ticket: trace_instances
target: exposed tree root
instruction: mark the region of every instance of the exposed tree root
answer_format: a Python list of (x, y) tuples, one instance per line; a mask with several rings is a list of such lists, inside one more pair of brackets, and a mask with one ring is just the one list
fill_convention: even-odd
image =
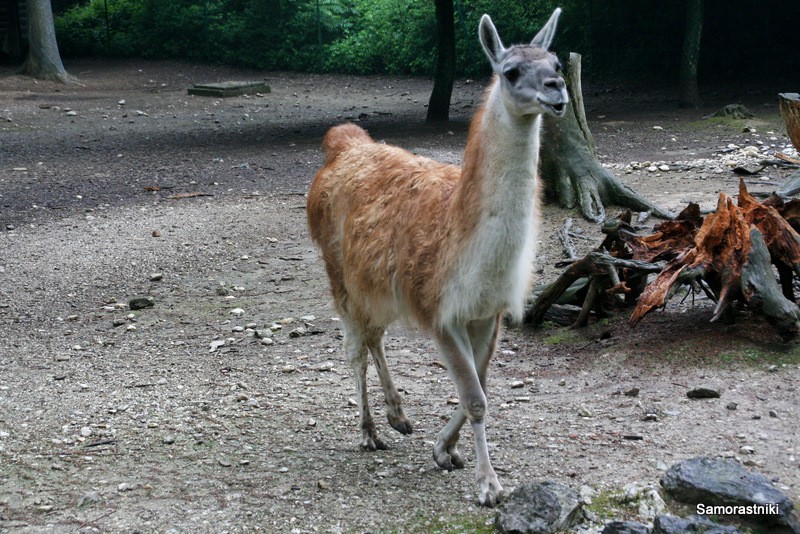
[[(624, 292), (629, 303), (636, 302), (630, 321), (633, 326), (652, 310), (662, 307), (683, 288), (704, 293), (716, 303), (711, 320), (735, 318), (734, 302), (740, 301), (754, 312), (763, 315), (784, 339), (794, 338), (800, 331), (800, 309), (794, 301), (793, 276), (800, 276), (800, 236), (791, 226), (799, 222), (800, 204), (796, 201), (785, 202), (778, 196), (761, 203), (748, 193), (742, 180), (740, 187), (738, 206), (728, 195), (721, 194), (716, 211), (703, 218), (697, 205), (691, 203), (674, 221), (664, 221), (651, 236), (639, 236), (631, 231), (630, 216), (606, 230), (608, 236), (599, 250), (571, 264), (558, 280), (543, 290), (529, 310), (526, 319), (535, 324), (542, 320), (547, 310), (580, 277), (588, 279), (584, 293), (575, 292), (581, 299), (581, 311), (574, 326), (585, 325), (590, 312), (603, 313), (602, 304), (611, 292)], [(660, 272), (655, 279), (646, 283), (647, 273)]]

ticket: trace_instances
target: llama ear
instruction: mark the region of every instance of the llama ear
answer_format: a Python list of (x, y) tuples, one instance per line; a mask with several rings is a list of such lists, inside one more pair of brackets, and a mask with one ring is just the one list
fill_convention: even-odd
[(489, 15), (484, 14), (481, 19), (479, 25), (479, 38), (482, 46), (486, 54), (493, 66), (499, 63), (506, 50)]
[(558, 20), (562, 11), (561, 8), (556, 8), (551, 15), (548, 21), (532, 40), (530, 44), (533, 46), (548, 50), (554, 38)]

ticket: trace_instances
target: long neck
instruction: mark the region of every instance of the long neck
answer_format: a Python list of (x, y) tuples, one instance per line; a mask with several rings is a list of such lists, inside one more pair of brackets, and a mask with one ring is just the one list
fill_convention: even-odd
[(476, 226), (489, 217), (500, 217), (515, 220), (525, 219), (536, 206), (536, 178), (538, 166), (540, 115), (517, 117), (510, 115), (505, 108), (499, 84), (496, 79), (488, 91), (484, 106), (475, 116), (471, 125), (462, 170), (462, 178), (453, 203), (454, 215), (459, 222), (460, 238), (464, 239), (477, 230)]

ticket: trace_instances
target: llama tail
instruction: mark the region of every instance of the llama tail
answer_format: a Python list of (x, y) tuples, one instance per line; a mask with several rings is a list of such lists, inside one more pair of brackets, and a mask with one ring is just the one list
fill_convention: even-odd
[(357, 125), (350, 123), (346, 123), (329, 129), (323, 139), (322, 145), (325, 157), (325, 164), (329, 163), (342, 152), (354, 146), (375, 142), (367, 132)]

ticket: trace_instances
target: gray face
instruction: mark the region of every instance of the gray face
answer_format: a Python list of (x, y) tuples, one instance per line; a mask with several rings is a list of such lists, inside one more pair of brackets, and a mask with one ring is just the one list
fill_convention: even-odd
[(508, 104), (521, 115), (547, 113), (559, 117), (564, 114), (568, 100), (565, 81), (560, 74), (561, 66), (559, 60), (554, 54), (533, 46), (513, 46), (506, 51), (506, 56), (499, 66), (499, 75), (503, 94)]
[(504, 101), (509, 112), (518, 116), (547, 113), (559, 117), (565, 113), (568, 100), (565, 81), (560, 74), (560, 64), (556, 56), (548, 51), (554, 37), (558, 18), (562, 10), (556, 9), (546, 24), (533, 39), (529, 45), (519, 45), (505, 48), (488, 14), (482, 17), (479, 27), (479, 35), (481, 43), (494, 71), (498, 76)]

